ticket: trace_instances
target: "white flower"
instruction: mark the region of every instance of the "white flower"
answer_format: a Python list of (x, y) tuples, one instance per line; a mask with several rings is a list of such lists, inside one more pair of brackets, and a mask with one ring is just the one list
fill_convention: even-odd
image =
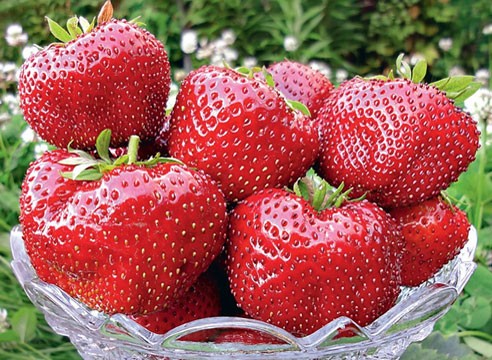
[(243, 66), (247, 67), (248, 68), (252, 68), (256, 66), (258, 62), (256, 58), (254, 57), (245, 57), (243, 60)]
[(464, 103), (465, 106), (465, 110), (469, 112), (474, 119), (478, 122), (484, 121), (492, 123), (492, 91), (485, 88), (481, 88), (470, 97), (466, 99)]
[(5, 82), (15, 82), (16, 80), (16, 73), (18, 69), (17, 65), (16, 64), (11, 62), (6, 62), (8, 63), (0, 63), (0, 81)]
[(283, 45), (285, 50), (289, 52), (292, 52), (298, 49), (299, 45), (298, 39), (294, 37), (289, 35), (284, 38), (284, 42)]
[(484, 27), (482, 31), (484, 35), (491, 35), (492, 33), (492, 23), (488, 24)]
[(39, 51), (39, 48), (33, 45), (26, 45), (22, 50), (22, 56), (24, 60), (26, 60), (31, 56)]
[(420, 53), (414, 53), (412, 54), (411, 54), (408, 60), (409, 60), (409, 64), (412, 66), (414, 66), (416, 65), (418, 61), (422, 60), (426, 60), (424, 55)]
[(221, 35), (222, 40), (229, 46), (233, 44), (234, 44), (235, 40), (236, 40), (236, 36), (233, 30), (229, 29), (227, 29), (223, 31)]
[(10, 46), (18, 46), (27, 43), (28, 38), (27, 34), (23, 32), (22, 26), (19, 24), (10, 24), (6, 30), (5, 38), (7, 42)]
[(36, 133), (29, 127), (28, 127), (22, 132), (21, 137), (22, 141), (25, 143), (30, 143), (35, 141), (36, 139)]
[(341, 83), (347, 79), (348, 77), (348, 72), (344, 69), (337, 69), (335, 75), (336, 81), (337, 83)]
[(327, 77), (327, 78), (331, 79), (332, 75), (332, 71), (328, 64), (325, 63), (320, 61), (314, 61), (314, 60), (308, 63), (311, 68), (321, 73)]
[(7, 321), (7, 317), (8, 313), (7, 310), (2, 308), (1, 310), (0, 308), (0, 333), (4, 332), (6, 330), (10, 327), (9, 323)]
[(11, 114), (15, 115), (20, 113), (19, 102), (19, 96), (11, 93), (6, 93), (2, 98), (2, 102), (7, 105), (9, 110)]
[(445, 52), (447, 52), (452, 48), (453, 44), (453, 40), (450, 38), (443, 38), (439, 40), (438, 44), (439, 48)]
[(234, 49), (227, 47), (229, 48), (225, 48), (223, 52), (223, 56), (225, 60), (225, 61), (229, 63), (237, 60), (238, 56), (238, 52)]
[(219, 53), (213, 53), (210, 59), (210, 64), (216, 66), (223, 66), (225, 58), (224, 60), (223, 54)]
[(45, 152), (49, 150), (48, 144), (43, 142), (39, 142), (41, 143), (37, 143), (34, 148), (34, 155), (36, 159), (39, 159)]
[(197, 50), (198, 44), (198, 39), (197, 34), (195, 31), (191, 30), (186, 30), (182, 33), (180, 46), (182, 51), (187, 54), (191, 54), (195, 52)]
[(475, 74), (475, 80), (478, 82), (482, 83), (483, 85), (487, 85), (489, 80), (490, 76), (489, 70), (485, 69), (479, 69)]
[(457, 66), (453, 66), (449, 71), (449, 76), (452, 77), (457, 76), (461, 76), (466, 74), (464, 70), (461, 66), (455, 65)]

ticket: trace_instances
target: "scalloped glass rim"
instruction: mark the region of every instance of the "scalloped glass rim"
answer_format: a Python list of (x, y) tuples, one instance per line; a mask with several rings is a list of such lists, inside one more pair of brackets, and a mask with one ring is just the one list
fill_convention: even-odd
[[(403, 289), (396, 305), (367, 327), (361, 327), (349, 318), (343, 317), (334, 320), (309, 336), (298, 338), (280, 328), (261, 321), (232, 317), (216, 317), (197, 320), (180, 326), (163, 335), (152, 333), (122, 314), (108, 316), (103, 313), (90, 309), (54, 285), (45, 283), (38, 278), (25, 251), (21, 227), (17, 226), (12, 229), (10, 239), (13, 257), (12, 266), (14, 273), (30, 299), (44, 314), (49, 325), (59, 334), (68, 336), (79, 352), (86, 359), (158, 359), (162, 358), (179, 359), (311, 359), (315, 358), (336, 359), (397, 359), (411, 343), (423, 340), (432, 330), (436, 321), (446, 313), (454, 302), (475, 270), (476, 265), (473, 261), (477, 243), (477, 231), (472, 227), (466, 244), (459, 255), (430, 280), (418, 287)], [(222, 329), (241, 328), (259, 331), (281, 340), (283, 344), (275, 345), (271, 344), (251, 345), (235, 343), (201, 343), (178, 340), (183, 336), (209, 329)], [(339, 330), (348, 328), (357, 335), (349, 338), (335, 338)]]

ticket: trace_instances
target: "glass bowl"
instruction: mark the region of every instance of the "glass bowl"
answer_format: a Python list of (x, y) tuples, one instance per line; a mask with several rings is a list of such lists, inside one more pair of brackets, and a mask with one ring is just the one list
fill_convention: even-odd
[[(314, 333), (304, 337), (296, 337), (282, 329), (264, 322), (236, 317), (215, 317), (196, 320), (175, 328), (163, 335), (152, 333), (124, 315), (118, 314), (111, 316), (92, 310), (57, 287), (39, 280), (24, 249), (21, 227), (12, 228), (10, 240), (13, 257), (12, 266), (14, 273), (30, 299), (44, 314), (47, 321), (54, 331), (69, 338), (84, 359), (276, 359), (398, 359), (411, 342), (421, 341), (430, 334), (437, 320), (447, 312), (462, 290), (477, 266), (473, 261), (477, 242), (477, 231), (471, 227), (467, 243), (458, 256), (448, 264), (434, 277), (419, 287), (403, 288), (400, 296), (394, 307), (368, 326), (362, 327), (346, 317), (336, 319)], [(240, 328), (263, 333), (264, 337), (277, 340), (272, 343), (250, 345), (230, 342), (221, 343), (185, 341), (184, 336), (204, 331), (234, 329)], [(356, 336), (340, 337), (339, 332), (349, 329)]]

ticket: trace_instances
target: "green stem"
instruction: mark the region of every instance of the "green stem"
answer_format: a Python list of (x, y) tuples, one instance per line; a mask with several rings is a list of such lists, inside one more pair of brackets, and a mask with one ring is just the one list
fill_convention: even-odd
[(489, 56), (489, 89), (492, 89), (492, 35), (489, 35), (489, 40), (488, 44)]
[(139, 144), (139, 137), (135, 135), (132, 135), (129, 140), (128, 151), (128, 164), (133, 164), (137, 161)]
[(460, 337), (470, 337), (468, 336), (478, 337), (492, 342), (492, 335), (489, 334), (481, 331), (475, 331), (469, 330), (471, 331), (461, 331), (456, 334)]
[(482, 133), (481, 132), (482, 144), (482, 148), (480, 152), (479, 164), (479, 168), (477, 182), (477, 188), (476, 201), (473, 222), (474, 227), (478, 230), (480, 230), (482, 226), (483, 210), (483, 183), (485, 175), (486, 160), (487, 132), (487, 125), (486, 121), (481, 121)]

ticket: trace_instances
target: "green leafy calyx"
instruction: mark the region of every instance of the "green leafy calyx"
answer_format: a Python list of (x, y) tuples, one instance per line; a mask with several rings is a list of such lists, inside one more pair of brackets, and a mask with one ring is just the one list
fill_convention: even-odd
[(154, 156), (144, 161), (138, 161), (139, 136), (130, 136), (127, 153), (117, 158), (112, 158), (109, 151), (109, 147), (111, 139), (111, 130), (107, 129), (101, 132), (96, 141), (96, 146), (97, 158), (82, 150), (68, 149), (74, 156), (62, 160), (58, 163), (65, 165), (73, 166), (73, 170), (61, 173), (62, 176), (69, 179), (83, 181), (95, 181), (101, 179), (104, 173), (121, 166), (134, 164), (145, 167), (153, 167), (160, 163), (175, 163), (182, 164), (182, 162), (176, 159), (163, 157), (158, 153)]
[(304, 177), (298, 180), (293, 186), (293, 190), (296, 195), (303, 198), (310, 203), (315, 210), (320, 211), (333, 207), (340, 207), (344, 202), (348, 200), (348, 195), (352, 189), (343, 192), (344, 186), (343, 182), (338, 188), (332, 186), (322, 178), (311, 168)]
[[(429, 84), (446, 93), (447, 98), (454, 100), (457, 103), (461, 103), (476, 92), (481, 86), (481, 84), (473, 81), (475, 77), (467, 75), (460, 76), (449, 77), (433, 82)], [(396, 60), (396, 73), (402, 78), (410, 80), (415, 83), (420, 83), (424, 81), (427, 71), (427, 62), (423, 59), (418, 60), (413, 68), (406, 62), (403, 60), (404, 54), (400, 54)], [(369, 78), (369, 79), (394, 80), (395, 78), (393, 71), (389, 72), (388, 76), (380, 75)]]

